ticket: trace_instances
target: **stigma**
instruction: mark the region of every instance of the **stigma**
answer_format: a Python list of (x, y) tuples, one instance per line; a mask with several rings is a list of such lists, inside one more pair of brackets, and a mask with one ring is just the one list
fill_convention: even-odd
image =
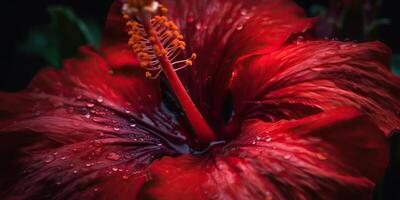
[(158, 2), (157, 1), (149, 0), (126, 0), (126, 1), (123, 5), (122, 9), (123, 13), (124, 13), (131, 16), (138, 14), (139, 12), (143, 12), (154, 13), (158, 10), (160, 6)]

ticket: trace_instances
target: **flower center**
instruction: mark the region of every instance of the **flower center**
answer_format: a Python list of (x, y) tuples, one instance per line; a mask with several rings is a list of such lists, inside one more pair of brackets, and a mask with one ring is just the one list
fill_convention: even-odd
[(176, 60), (180, 54), (184, 51), (186, 46), (183, 37), (175, 23), (167, 19), (164, 15), (168, 10), (156, 1), (146, 0), (129, 0), (123, 6), (123, 10), (124, 17), (127, 21), (127, 25), (130, 37), (128, 44), (131, 46), (134, 53), (139, 59), (142, 67), (146, 70), (145, 77), (156, 80), (163, 71), (182, 107), (193, 129), (198, 140), (203, 143), (210, 143), (216, 139), (215, 135), (191, 99), (179, 78), (176, 71), (192, 65), (197, 56), (193, 53), (190, 58), (183, 60)]

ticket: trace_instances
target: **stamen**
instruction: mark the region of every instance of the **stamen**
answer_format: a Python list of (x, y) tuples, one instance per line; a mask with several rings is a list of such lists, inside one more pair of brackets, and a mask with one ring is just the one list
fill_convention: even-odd
[[(147, 35), (142, 25), (132, 19), (128, 14), (123, 17), (128, 20), (127, 26), (130, 31), (127, 33), (131, 36), (128, 44), (131, 46), (134, 53), (140, 60), (142, 67), (147, 70), (146, 77), (156, 79), (161, 74), (162, 68), (159, 62), (156, 58), (163, 55), (167, 57), (176, 71), (180, 70), (192, 65), (193, 61), (197, 58), (194, 53), (189, 59), (174, 61), (182, 52), (186, 48), (186, 44), (183, 40), (183, 36), (174, 22), (170, 21), (164, 16), (156, 16), (150, 20), (152, 28), (149, 35)], [(161, 42), (162, 46), (160, 47), (156, 45), (157, 39)], [(156, 75), (148, 76), (148, 73)], [(164, 9), (161, 4), (160, 8)]]
[(140, 66), (146, 70), (145, 77), (151, 79), (157, 79), (162, 72), (164, 72), (181, 104), (198, 138), (202, 142), (210, 142), (215, 140), (214, 134), (190, 98), (175, 71), (177, 71), (193, 65), (194, 60), (198, 57), (194, 52), (190, 58), (182, 60), (176, 60), (177, 57), (182, 54), (186, 47), (183, 35), (180, 33), (177, 25), (166, 17), (161, 15), (169, 11), (164, 6), (155, 1), (149, 0), (128, 0), (123, 6), (122, 10), (124, 17), (127, 21), (126, 25), (129, 31), (130, 38), (128, 43), (134, 53), (140, 61)]

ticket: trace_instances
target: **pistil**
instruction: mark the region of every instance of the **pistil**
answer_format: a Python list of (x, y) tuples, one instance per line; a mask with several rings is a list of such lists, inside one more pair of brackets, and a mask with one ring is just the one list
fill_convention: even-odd
[(202, 143), (209, 143), (216, 140), (215, 135), (194, 103), (184, 87), (177, 74), (176, 71), (180, 70), (192, 65), (197, 56), (193, 53), (190, 58), (183, 60), (176, 60), (185, 49), (186, 47), (183, 37), (175, 23), (167, 19), (163, 14), (167, 13), (167, 9), (156, 1), (148, 0), (130, 0), (124, 4), (123, 9), (124, 18), (127, 20), (127, 26), (129, 30), (130, 39), (128, 43), (131, 46), (134, 53), (139, 59), (141, 63), (141, 67), (146, 70), (145, 77), (156, 80), (163, 71), (181, 105), (195, 133), (197, 139)]

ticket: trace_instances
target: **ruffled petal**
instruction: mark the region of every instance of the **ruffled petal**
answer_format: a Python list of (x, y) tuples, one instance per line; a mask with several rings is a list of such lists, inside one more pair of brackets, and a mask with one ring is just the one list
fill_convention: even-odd
[(400, 127), (399, 111), (400, 107), (400, 79), (387, 70), (390, 62), (390, 50), (383, 44), (376, 42), (372, 43), (356, 44), (349, 42), (327, 41), (313, 41), (291, 45), (266, 55), (250, 57), (241, 61), (236, 65), (233, 77), (230, 84), (230, 90), (233, 96), (235, 114), (248, 118), (258, 118), (269, 121), (277, 121), (281, 119), (297, 119), (323, 111), (330, 110), (345, 105), (356, 107), (372, 118), (387, 135), (394, 129)]
[(46, 69), (38, 74), (26, 90), (16, 94), (0, 93), (0, 140), (9, 142), (1, 147), (1, 154), (3, 165), (1, 174), (0, 190), (4, 198), (15, 199), (45, 199), (50, 196), (56, 199), (79, 199), (99, 194), (103, 198), (113, 194), (122, 199), (130, 199), (134, 194), (128, 183), (132, 181), (138, 184), (146, 182), (143, 171), (152, 160), (162, 156), (188, 152), (186, 137), (187, 132), (174, 115), (161, 100), (159, 86), (154, 82), (148, 83), (142, 75), (129, 71), (115, 71), (111, 74), (107, 60), (88, 48), (83, 48), (79, 58), (66, 61), (62, 70)]
[[(180, 0), (174, 1), (165, 0), (160, 2), (169, 9), (168, 17), (177, 24), (185, 38), (187, 44), (186, 57), (193, 52), (197, 54), (198, 58), (190, 70), (181, 70), (179, 74), (194, 101), (205, 116), (210, 121), (220, 121), (220, 114), (227, 94), (221, 93), (227, 87), (227, 83), (232, 73), (231, 65), (238, 57), (270, 52), (279, 48), (289, 40), (294, 35), (305, 32), (311, 28), (315, 20), (306, 18), (302, 9), (289, 0), (276, 0), (272, 1), (256, 0), (252, 1), (238, 0), (227, 1), (223, 0)], [(114, 44), (126, 43), (128, 39), (121, 14), (121, 2), (116, 1), (111, 8), (103, 40), (104, 47)]]
[(280, 200), (295, 199), (371, 199), (374, 185), (383, 174), (388, 160), (388, 144), (382, 132), (364, 115), (351, 107), (343, 107), (299, 120), (271, 123), (258, 120), (248, 120), (242, 130), (242, 136), (223, 147), (213, 150), (212, 155), (205, 157), (182, 156), (177, 158), (167, 158), (154, 162), (151, 166), (151, 172), (154, 177), (145, 194), (160, 199), (184, 199), (189, 196), (198, 199), (274, 199)]

